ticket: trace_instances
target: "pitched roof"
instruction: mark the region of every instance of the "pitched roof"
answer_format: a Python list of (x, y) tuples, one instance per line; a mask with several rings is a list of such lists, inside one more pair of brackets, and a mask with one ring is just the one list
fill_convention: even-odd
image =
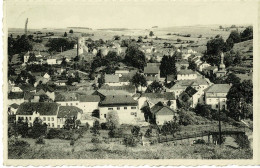
[(105, 83), (118, 83), (119, 81), (119, 77), (120, 76), (116, 75), (105, 74)]
[(100, 106), (104, 106), (117, 105), (131, 105), (135, 106), (137, 105), (137, 101), (134, 100), (131, 96), (127, 95), (113, 95), (115, 96), (108, 95), (110, 96), (106, 96), (105, 98), (101, 103), (100, 101)]
[(33, 95), (38, 96), (46, 94), (44, 90), (42, 89), (41, 89), (36, 93)]
[(162, 98), (168, 100), (174, 100), (175, 98), (175, 94), (171, 92), (166, 92), (162, 93), (144, 93), (140, 96), (142, 97), (146, 97), (151, 99)]
[(8, 93), (8, 99), (22, 99), (24, 96), (24, 92), (12, 92)]
[[(105, 96), (118, 95), (130, 95), (130, 93), (126, 91), (122, 90), (110, 90), (101, 89), (97, 90), (97, 92)], [(94, 92), (93, 94), (95, 94)]]
[(29, 100), (33, 98), (34, 97), (34, 93), (32, 92), (27, 91), (25, 92), (24, 93), (24, 100)]
[(14, 103), (9, 106), (15, 109), (16, 109), (20, 106), (18, 104)]
[(183, 75), (192, 74), (196, 74), (196, 72), (189, 69), (185, 69), (187, 70), (180, 70), (178, 73), (178, 74)]
[(100, 97), (96, 95), (79, 95), (78, 98), (80, 102), (99, 102), (100, 101)]
[(184, 59), (181, 60), (176, 62), (176, 64), (188, 64), (190, 63), (186, 60), (182, 60)]
[(78, 100), (78, 96), (77, 93), (73, 92), (55, 92), (55, 100), (56, 102), (63, 101), (76, 101)]
[(189, 86), (189, 88), (188, 86), (185, 91), (191, 98), (196, 92), (197, 94), (197, 90)]
[(58, 116), (56, 117), (61, 118), (66, 118), (77, 117), (78, 113), (83, 113), (83, 112), (80, 108), (73, 106), (60, 106), (58, 112)]
[(160, 69), (159, 68), (158, 66), (147, 66), (149, 67), (144, 67), (144, 73), (153, 74), (158, 74)]
[(231, 85), (227, 84), (215, 84), (205, 90), (205, 93), (228, 93), (229, 89), (230, 91)]
[(40, 115), (57, 115), (58, 108), (58, 104), (54, 103), (44, 102), (45, 103), (41, 102), (34, 103), (32, 102), (25, 102), (20, 105), (16, 113), (18, 115), (31, 115), (36, 111), (40, 113)]
[(164, 105), (160, 102), (158, 103), (154, 106), (151, 108), (151, 112), (156, 115), (174, 115), (175, 112), (169, 107), (165, 105)]
[(202, 70), (214, 70), (219, 68), (216, 66), (209, 66), (207, 67), (206, 67)]

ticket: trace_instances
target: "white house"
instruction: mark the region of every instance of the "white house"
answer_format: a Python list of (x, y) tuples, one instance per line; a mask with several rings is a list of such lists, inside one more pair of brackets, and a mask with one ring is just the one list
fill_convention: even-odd
[(227, 109), (227, 107), (226, 103), (227, 99), (226, 97), (231, 87), (231, 85), (227, 84), (214, 84), (205, 90), (205, 104), (210, 105), (212, 109), (218, 110), (221, 109)]
[(166, 122), (170, 121), (174, 121), (175, 117), (177, 117), (177, 115), (175, 111), (169, 107), (161, 103), (159, 103), (157, 104), (151, 108), (151, 112), (157, 125), (162, 125)]
[(54, 58), (49, 58), (45, 61), (47, 61), (47, 64), (52, 65), (53, 65), (57, 64), (57, 60)]
[(197, 77), (197, 73), (194, 71), (188, 69), (186, 70), (180, 70), (177, 74), (177, 80), (187, 80), (196, 79)]
[(135, 124), (139, 117), (143, 119), (143, 115), (140, 111), (138, 107), (138, 103), (132, 97), (128, 95), (109, 95), (111, 96), (106, 96), (104, 100), (100, 102), (99, 106), (100, 114), (100, 119), (104, 121), (105, 122), (106, 121), (107, 113), (110, 111), (115, 111), (118, 113), (119, 119), (119, 123), (122, 124)]
[(80, 120), (83, 112), (82, 111), (80, 108), (73, 106), (59, 106), (57, 118), (57, 128), (62, 128), (64, 125), (66, 120), (70, 118), (71, 119), (75, 118), (76, 120)]
[(22, 92), (23, 90), (18, 86), (11, 86), (11, 92)]
[(85, 114), (87, 114), (91, 115), (93, 111), (98, 109), (99, 108), (98, 105), (100, 101), (100, 97), (96, 95), (79, 95), (79, 103), (77, 107), (78, 107), (83, 110), (84, 115)]
[(202, 70), (206, 68), (210, 66), (212, 66), (206, 62), (204, 62), (202, 63), (201, 64), (197, 66), (197, 68), (200, 72), (204, 71)]

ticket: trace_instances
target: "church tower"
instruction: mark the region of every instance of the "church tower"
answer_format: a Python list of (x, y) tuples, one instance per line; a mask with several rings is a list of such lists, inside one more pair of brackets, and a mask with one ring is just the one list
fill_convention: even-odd
[(83, 50), (85, 43), (84, 45), (85, 41), (83, 37), (78, 37), (77, 46), (77, 54), (78, 56), (83, 54)]
[(224, 57), (223, 51), (221, 54), (221, 62), (219, 66), (219, 70), (225, 70)]

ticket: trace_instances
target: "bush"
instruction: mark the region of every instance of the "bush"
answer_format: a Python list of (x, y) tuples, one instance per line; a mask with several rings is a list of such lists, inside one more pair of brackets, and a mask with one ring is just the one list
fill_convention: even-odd
[(75, 142), (74, 140), (71, 140), (70, 143), (71, 146), (74, 146)]
[(47, 139), (61, 138), (60, 137), (60, 135), (62, 131), (57, 129), (50, 129), (47, 134)]
[(138, 136), (140, 131), (140, 127), (138, 126), (134, 126), (131, 130), (132, 135), (134, 136)]
[(91, 139), (91, 142), (95, 144), (97, 143), (101, 143), (102, 142), (98, 139), (100, 138), (95, 137)]
[(109, 137), (112, 138), (118, 138), (122, 137), (122, 133), (123, 133), (122, 129), (111, 129), (108, 133)]
[(194, 116), (193, 117), (192, 112), (188, 112), (183, 110), (182, 108), (179, 112), (179, 124), (181, 125), (188, 126), (186, 125), (191, 125), (196, 123)]
[(178, 38), (177, 41), (177, 42), (181, 42), (182, 40)]
[(101, 123), (101, 129), (103, 130), (107, 130), (108, 129), (107, 124), (108, 123)]
[(35, 142), (37, 144), (45, 144), (45, 141), (42, 136), (38, 138), (37, 138)]
[(123, 140), (123, 144), (127, 146), (128, 147), (135, 147), (137, 144), (137, 140), (133, 137), (135, 136), (128, 136), (129, 137), (125, 137)]

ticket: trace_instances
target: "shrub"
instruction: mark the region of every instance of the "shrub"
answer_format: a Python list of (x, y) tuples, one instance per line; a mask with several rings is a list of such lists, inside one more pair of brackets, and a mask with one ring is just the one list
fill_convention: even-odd
[(183, 110), (182, 108), (179, 112), (179, 124), (182, 125), (186, 126), (189, 125), (195, 124), (195, 119), (193, 115), (192, 117), (192, 112), (188, 112)]
[(132, 135), (134, 136), (138, 136), (140, 131), (140, 127), (138, 126), (134, 126), (131, 130)]
[(47, 134), (47, 139), (49, 139), (60, 138), (61, 130), (55, 129), (50, 129)]
[(92, 143), (97, 144), (95, 143), (100, 143), (102, 142), (98, 139), (100, 138), (95, 137), (94, 136), (91, 140)]
[(123, 133), (122, 129), (117, 129), (119, 128), (115, 129), (111, 129), (108, 133), (108, 134), (110, 138), (118, 138), (122, 137), (122, 133)]
[(71, 140), (70, 143), (71, 146), (74, 146), (75, 142), (74, 140)]
[(182, 40), (178, 38), (177, 41), (177, 42), (181, 42)]
[(145, 133), (145, 137), (149, 138), (150, 136), (151, 138), (152, 130), (153, 129), (148, 128)]
[(107, 124), (108, 123), (101, 123), (101, 129), (103, 130), (107, 130), (108, 129)]
[(37, 144), (45, 144), (45, 141), (42, 136), (38, 138), (37, 138), (35, 142)]
[(135, 136), (128, 136), (129, 137), (125, 137), (123, 140), (123, 144), (127, 146), (128, 147), (135, 147), (137, 144), (137, 140), (133, 137)]

